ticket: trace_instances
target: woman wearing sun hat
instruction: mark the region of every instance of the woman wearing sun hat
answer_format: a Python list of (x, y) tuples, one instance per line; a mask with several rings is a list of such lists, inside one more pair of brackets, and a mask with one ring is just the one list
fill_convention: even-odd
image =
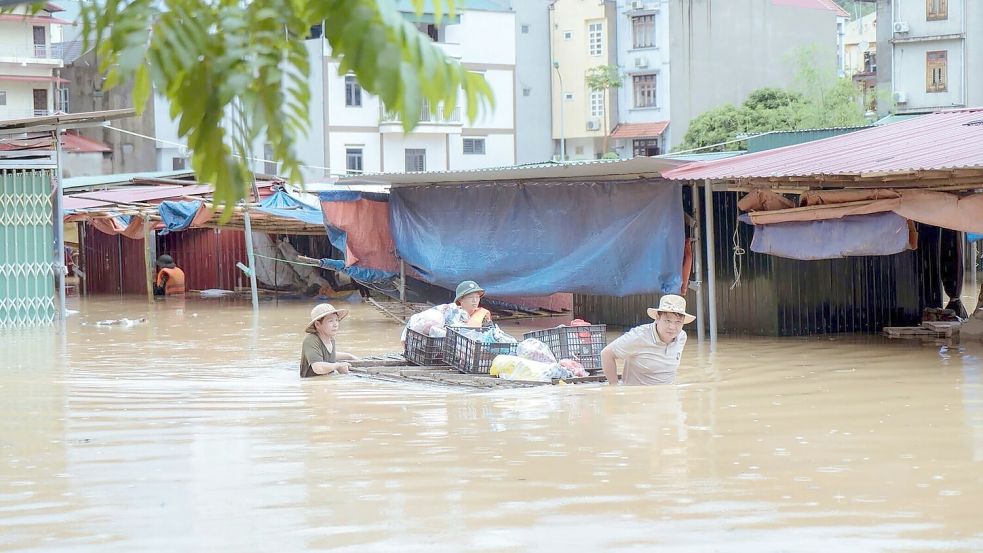
[(301, 378), (330, 374), (344, 374), (349, 372), (350, 366), (348, 362), (357, 359), (354, 355), (337, 351), (335, 339), (340, 327), (340, 323), (350, 312), (346, 309), (336, 309), (331, 304), (323, 303), (314, 307), (311, 312), (311, 318), (306, 328), (308, 335), (303, 342), (300, 366), (300, 374)]
[(602, 369), (610, 385), (618, 383), (617, 360), (621, 359), (624, 363), (622, 382), (627, 385), (673, 384), (687, 337), (681, 326), (693, 321), (695, 317), (687, 313), (685, 299), (677, 295), (666, 295), (661, 298), (658, 308), (648, 308), (647, 313), (654, 321), (634, 328), (605, 347), (601, 353)]

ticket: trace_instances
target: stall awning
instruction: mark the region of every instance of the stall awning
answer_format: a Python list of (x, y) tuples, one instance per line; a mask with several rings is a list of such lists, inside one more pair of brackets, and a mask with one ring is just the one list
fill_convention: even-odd
[(615, 128), (611, 135), (612, 138), (620, 138), (624, 139), (639, 138), (657, 138), (662, 135), (669, 124), (669, 120), (649, 123), (619, 123)]
[(49, 82), (61, 84), (66, 84), (70, 82), (69, 80), (52, 76), (46, 76), (42, 75), (38, 76), (26, 75), (0, 75), (0, 81), (36, 82)]

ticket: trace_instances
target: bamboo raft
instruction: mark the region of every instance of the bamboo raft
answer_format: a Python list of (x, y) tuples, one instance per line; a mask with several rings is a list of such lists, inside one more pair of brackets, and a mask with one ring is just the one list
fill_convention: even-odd
[(921, 326), (903, 327), (883, 327), (883, 334), (890, 338), (934, 338), (943, 339), (952, 338), (954, 334), (958, 334), (962, 322), (956, 321), (924, 321)]
[(565, 384), (580, 384), (606, 382), (606, 378), (602, 375), (565, 379), (555, 379), (551, 382), (525, 381), (507, 380), (485, 374), (464, 374), (449, 366), (419, 366), (411, 364), (400, 354), (390, 354), (382, 356), (375, 356), (352, 362), (351, 373), (360, 377), (392, 382), (415, 383), (440, 386), (482, 390), (526, 388)]

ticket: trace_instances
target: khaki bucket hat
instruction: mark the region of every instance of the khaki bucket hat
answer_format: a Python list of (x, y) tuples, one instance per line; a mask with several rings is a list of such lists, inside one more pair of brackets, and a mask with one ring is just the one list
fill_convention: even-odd
[(648, 308), (647, 313), (650, 318), (656, 319), (660, 312), (673, 313), (680, 314), (684, 316), (683, 324), (687, 324), (695, 320), (696, 317), (686, 312), (686, 300), (682, 296), (669, 294), (661, 297), (658, 308)]
[(345, 309), (337, 309), (329, 303), (323, 303), (314, 307), (311, 312), (311, 319), (306, 328), (306, 333), (316, 333), (314, 323), (329, 315), (337, 313), (340, 321), (349, 315), (349, 310)]

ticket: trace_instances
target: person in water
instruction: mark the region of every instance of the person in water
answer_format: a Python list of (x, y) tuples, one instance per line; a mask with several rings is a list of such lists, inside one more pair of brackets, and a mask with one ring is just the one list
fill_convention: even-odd
[(350, 312), (345, 309), (336, 309), (331, 304), (323, 303), (314, 307), (311, 312), (311, 319), (306, 328), (308, 335), (303, 341), (300, 365), (300, 374), (301, 378), (332, 374), (347, 374), (351, 366), (349, 362), (358, 359), (352, 354), (336, 351), (336, 337), (340, 328), (340, 323)]
[(485, 292), (475, 281), (463, 281), (457, 287), (455, 297), (455, 303), (467, 313), (469, 319), (465, 326), (479, 328), (492, 322), (492, 316), (489, 310), (479, 307), (480, 301)]
[(167, 254), (162, 254), (158, 259), (156, 263), (159, 268), (153, 288), (154, 296), (164, 296), (185, 295), (185, 274), (182, 269), (177, 267), (172, 257)]
[(687, 338), (682, 326), (693, 321), (695, 317), (687, 313), (685, 299), (677, 295), (665, 295), (660, 299), (659, 308), (648, 308), (647, 313), (655, 322), (636, 327), (607, 345), (601, 352), (601, 364), (608, 383), (614, 385), (618, 383), (617, 358), (624, 361), (622, 380), (625, 385), (646, 385), (671, 384), (675, 382), (676, 374)]

